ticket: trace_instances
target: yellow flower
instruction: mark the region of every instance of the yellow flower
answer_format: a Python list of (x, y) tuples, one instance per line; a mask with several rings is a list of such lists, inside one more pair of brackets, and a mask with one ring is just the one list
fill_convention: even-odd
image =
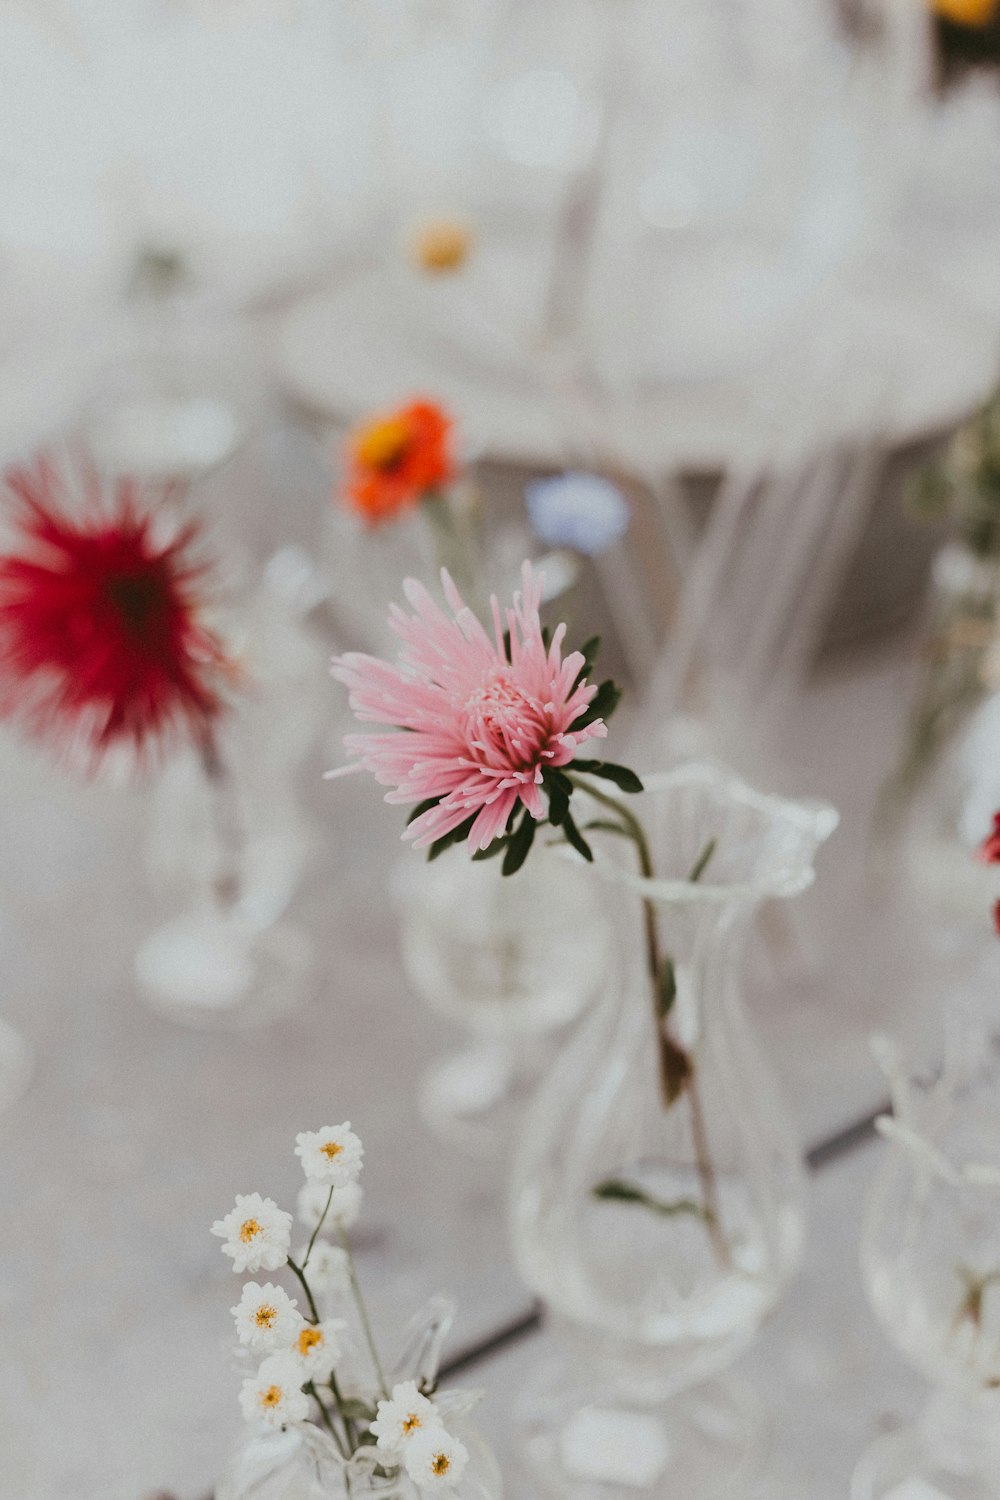
[(437, 219), (428, 221), (418, 227), (413, 234), (411, 244), (413, 257), (421, 269), (433, 273), (445, 273), (460, 269), (467, 259), (472, 248), (473, 236), (470, 226), (457, 219)]
[(973, 27), (982, 27), (988, 25), (996, 15), (1000, 0), (930, 0), (933, 11), (944, 19), (959, 25)]

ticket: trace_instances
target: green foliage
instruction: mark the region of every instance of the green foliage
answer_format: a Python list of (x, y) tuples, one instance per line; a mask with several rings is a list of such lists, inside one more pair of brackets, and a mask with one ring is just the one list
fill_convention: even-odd
[(714, 1215), (704, 1204), (689, 1198), (662, 1200), (638, 1186), (623, 1179), (611, 1178), (601, 1182), (592, 1189), (592, 1195), (602, 1201), (632, 1204), (643, 1207), (663, 1217), (673, 1217), (685, 1215), (696, 1217), (707, 1223), (714, 1222)]

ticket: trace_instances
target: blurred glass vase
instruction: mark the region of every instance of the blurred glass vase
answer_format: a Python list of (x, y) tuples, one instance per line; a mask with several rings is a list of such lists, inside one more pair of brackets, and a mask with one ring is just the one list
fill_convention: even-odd
[(554, 850), (537, 849), (530, 863), (506, 880), (494, 862), (473, 863), (459, 853), (422, 865), (409, 858), (397, 867), (395, 885), (400, 909), (403, 958), (410, 984), (432, 1009), (475, 1035), (476, 1043), (433, 1064), (418, 1089), (421, 1114), (433, 1133), (479, 1156), (494, 1156), (507, 1149), (521, 1114), (553, 1054), (555, 1034), (576, 1019), (602, 988), (608, 969), (611, 935), (593, 884), (581, 865)]
[(568, 1356), (539, 1371), (522, 1402), (521, 1428), (527, 1462), (541, 1494), (573, 1497), (727, 1493), (754, 1463), (759, 1416), (754, 1405), (727, 1381), (706, 1385), (748, 1345), (796, 1269), (803, 1239), (803, 1173), (794, 1131), (748, 1027), (741, 1000), (742, 943), (751, 917), (763, 899), (794, 896), (812, 884), (814, 853), (838, 822), (834, 810), (756, 794), (724, 770), (696, 764), (647, 780), (645, 792), (627, 803), (641, 834), (642, 875), (633, 873), (633, 853), (624, 839), (609, 839), (592, 867), (602, 906), (614, 921), (617, 952), (601, 1005), (546, 1078), (528, 1117), (513, 1172), (511, 1224), (515, 1257), (523, 1278), (565, 1325)]
[(147, 866), (152, 885), (165, 899), (180, 900), (184, 909), (147, 938), (136, 955), (136, 972), (145, 1000), (160, 1013), (195, 1026), (229, 1029), (263, 1024), (297, 1005), (311, 968), (311, 949), (304, 933), (282, 919), (301, 882), (311, 847), (308, 821), (298, 802), (296, 777), (318, 733), (326, 654), (296, 618), (290, 603), (264, 585), (253, 595), (235, 631), (234, 657), (247, 667), (247, 687), (220, 733), (218, 752), (207, 757), (193, 750), (169, 762), (154, 794)]
[(892, 1141), (870, 1195), (862, 1244), (862, 1271), (873, 1310), (893, 1342), (935, 1387), (919, 1422), (878, 1439), (858, 1465), (852, 1485), (852, 1500), (882, 1500), (909, 1494), (953, 1500), (996, 1500), (1000, 1493), (1000, 1079), (996, 1046), (965, 1039), (964, 1056), (952, 1055), (936, 1082), (922, 1085), (898, 1075), (893, 1088), (894, 1118), (879, 1122)]

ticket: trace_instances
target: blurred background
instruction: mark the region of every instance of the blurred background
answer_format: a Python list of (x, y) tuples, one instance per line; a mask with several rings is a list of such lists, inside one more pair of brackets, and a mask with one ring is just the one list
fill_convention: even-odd
[[(504, 1164), (527, 1098), (599, 991), (607, 961), (592, 891), (566, 884), (541, 921), (531, 885), (499, 912), (493, 886), (401, 850), (398, 819), (374, 786), (321, 780), (343, 757), (347, 695), (327, 671), (334, 651), (390, 649), (386, 611), (408, 573), (431, 582), (444, 561), (476, 604), (513, 589), (524, 556), (544, 567), (547, 618), (603, 640), (602, 663), (626, 689), (612, 757), (648, 772), (707, 755), (768, 790), (832, 801), (843, 820), (793, 921), (764, 907), (747, 970), (751, 1014), (815, 1168), (807, 1268), (744, 1363), (774, 1414), (753, 1500), (834, 1500), (868, 1441), (917, 1409), (923, 1385), (873, 1324), (856, 1266), (863, 1194), (875, 1162), (870, 1123), (886, 1088), (867, 1052), (870, 1032), (889, 1031), (933, 1064), (946, 1010), (996, 1017), (995, 877), (973, 858), (1000, 803), (1000, 96), (1000, 12), (985, 0), (556, 0), (5, 0), (0, 7), (0, 465), (10, 473), (54, 463), (80, 516), (88, 494), (126, 484), (175, 529), (191, 526), (211, 577), (206, 617), (234, 663), (218, 735), (223, 779), (193, 744), (171, 744), (137, 768), (23, 720), (24, 695), (9, 653), (0, 667), (0, 1181), (0, 1494), (19, 1500), (206, 1500), (239, 1426), (227, 1340), (230, 1281), (207, 1230), (239, 1190), (293, 1200), (295, 1131), (349, 1118), (365, 1139), (367, 1203), (357, 1253), (382, 1328), (439, 1288), (460, 1302), (449, 1352), (490, 1395), (482, 1417), (516, 1500), (541, 1492), (519, 1473), (511, 1395), (550, 1341), (503, 1244)], [(417, 401), (444, 413), (452, 452), (442, 505), (374, 519), (351, 499), (359, 442)], [(0, 548), (17, 553), (16, 484), (0, 497)]]

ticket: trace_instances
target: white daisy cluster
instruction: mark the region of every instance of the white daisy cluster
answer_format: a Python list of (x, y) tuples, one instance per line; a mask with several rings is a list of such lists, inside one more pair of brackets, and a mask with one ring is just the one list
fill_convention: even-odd
[(390, 1399), (378, 1401), (377, 1417), (370, 1425), (370, 1431), (376, 1437), (378, 1449), (394, 1462), (403, 1466), (409, 1476), (420, 1489), (450, 1488), (459, 1482), (470, 1456), (464, 1445), (447, 1431), (435, 1403), (421, 1392), (413, 1380), (394, 1385)]
[[(237, 1272), (272, 1272), (286, 1267), (298, 1283), (295, 1296), (270, 1280), (248, 1280), (232, 1313), (241, 1350), (260, 1361), (255, 1373), (243, 1381), (239, 1401), (246, 1421), (276, 1428), (310, 1421), (323, 1426), (347, 1465), (376, 1463), (383, 1471), (404, 1470), (420, 1491), (452, 1489), (460, 1480), (470, 1457), (462, 1442), (448, 1432), (436, 1402), (412, 1379), (387, 1386), (358, 1286), (346, 1232), (359, 1218), (363, 1145), (347, 1123), (297, 1135), (295, 1150), (306, 1176), (296, 1209), (310, 1236), (294, 1256), (290, 1253), (292, 1216), (259, 1194), (237, 1195), (234, 1208), (211, 1227)], [(370, 1385), (360, 1384), (352, 1363), (347, 1380), (337, 1369), (348, 1350), (347, 1320), (330, 1314), (332, 1309), (347, 1311), (349, 1300), (363, 1338)], [(339, 1238), (339, 1245), (322, 1236), (324, 1231)]]

